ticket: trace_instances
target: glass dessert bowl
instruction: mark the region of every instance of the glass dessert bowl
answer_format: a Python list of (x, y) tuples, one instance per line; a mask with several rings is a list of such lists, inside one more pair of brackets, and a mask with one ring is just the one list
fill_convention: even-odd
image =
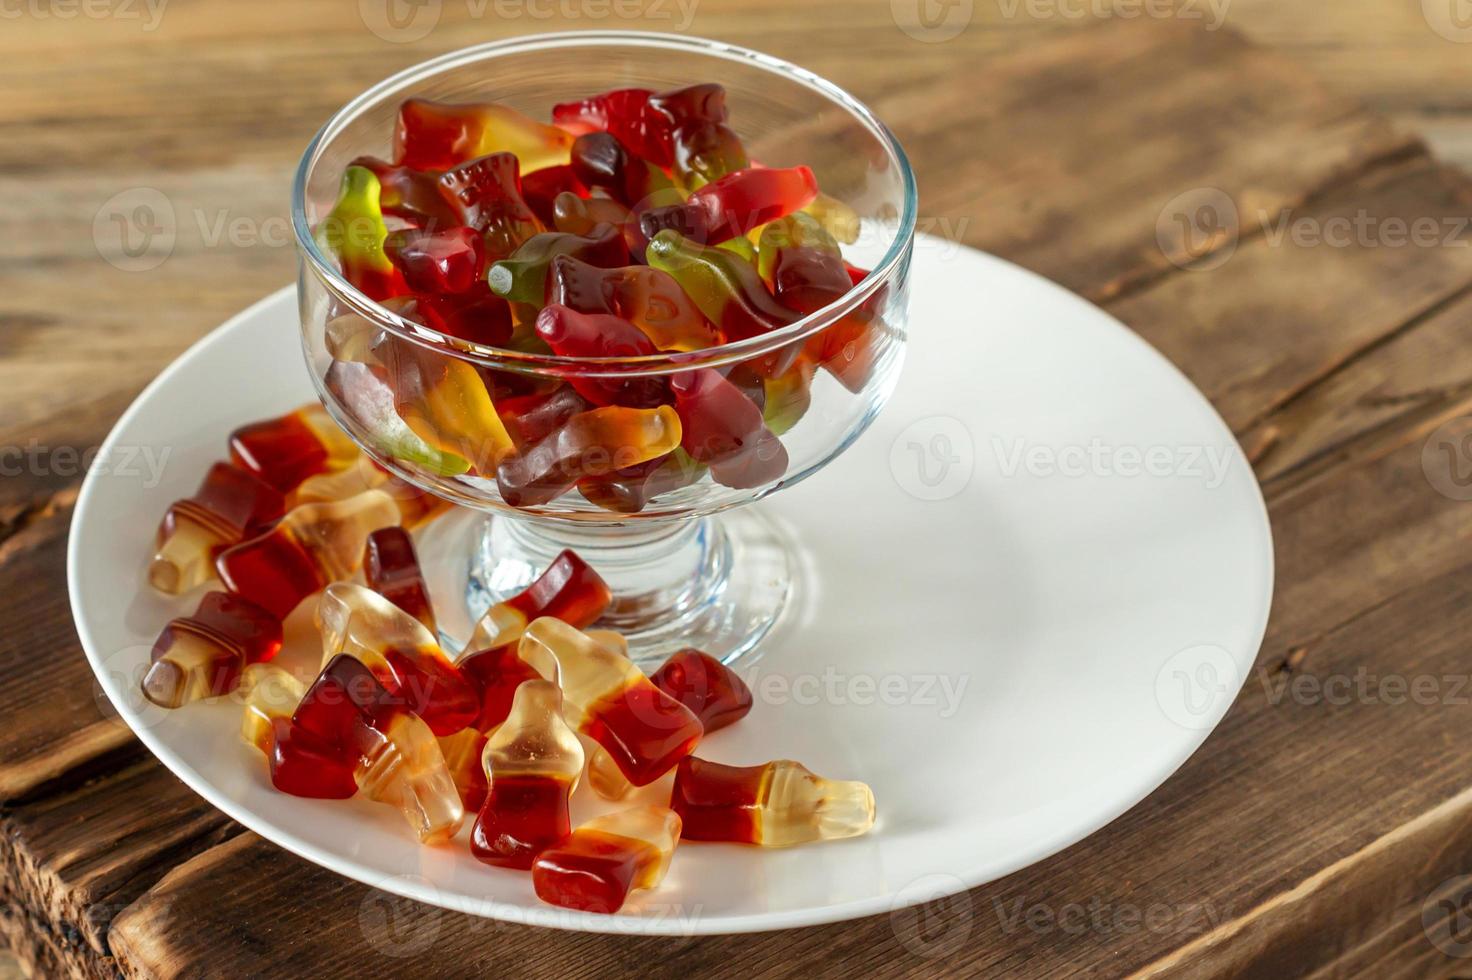
[[(306, 149), (293, 189), (293, 220), (299, 251), (299, 302), (307, 366), (328, 411), (378, 466), (481, 516), (473, 532), (445, 544), (460, 554), (423, 556), (462, 563), (471, 622), (488, 606), (526, 586), (562, 549), (573, 548), (607, 580), (616, 598), (601, 623), (624, 634), (641, 666), (692, 646), (729, 661), (751, 650), (776, 622), (793, 591), (799, 566), (786, 533), (747, 505), (815, 473), (862, 434), (893, 391), (903, 356), (917, 192), (907, 158), (887, 128), (847, 92), (797, 67), (750, 50), (701, 39), (632, 32), (588, 32), (531, 37), (483, 45), (434, 59), (376, 85), (338, 111)], [(712, 131), (674, 128), (677, 162), (647, 171), (668, 188), (623, 208), (617, 246), (633, 252), (619, 270), (564, 258), (535, 263), (493, 246), (475, 288), (509, 296), (502, 330), (449, 326), (430, 301), (393, 294), (350, 272), (351, 235), (366, 233), (371, 259), (395, 274), (384, 256), (384, 235), (410, 226), (389, 207), (393, 165), (362, 159), (402, 157), (400, 107), (409, 99), (441, 104), (496, 104), (546, 124), (555, 106), (614, 90), (672, 91), (711, 82), (724, 88), (724, 107), (704, 92), (699, 107), (758, 174), (799, 174), (818, 191), (790, 221), (751, 210), (733, 233), (678, 223), (686, 196), (722, 183), (699, 173)], [(532, 199), (528, 174), (566, 165), (573, 132), (524, 156), (516, 187)], [(592, 356), (568, 354), (565, 342), (593, 323), (620, 330), (637, 325), (631, 344), (601, 339)], [(814, 248), (832, 253), (816, 262), (849, 276), (840, 290), (805, 289), (804, 266)], [(433, 179), (453, 181), (465, 156), (487, 159), (485, 142), (441, 168), (420, 163)], [(692, 316), (712, 332), (710, 345), (682, 342), (674, 334)], [(544, 200), (527, 231), (565, 231)], [(375, 209), (368, 218), (342, 202), (364, 201)], [(568, 127), (576, 134), (596, 129), (583, 119)]]

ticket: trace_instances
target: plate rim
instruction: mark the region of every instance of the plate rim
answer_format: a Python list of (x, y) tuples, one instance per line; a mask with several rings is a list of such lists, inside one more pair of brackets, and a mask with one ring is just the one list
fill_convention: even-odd
[[(217, 790), (206, 776), (184, 762), (157, 736), (121, 694), (80, 611), (78, 596), (82, 561), (76, 530), (101, 482), (101, 470), (93, 468), (85, 475), (69, 525), (66, 564), (68, 602), (81, 645), (97, 680), (118, 715), (147, 748), (173, 774), (207, 802), (264, 839), (322, 867), (372, 888), (453, 911), (521, 924), (603, 934), (687, 936), (750, 933), (828, 924), (890, 912), (940, 899), (993, 882), (1053, 856), (1098, 832), (1140, 803), (1169, 779), (1210, 737), (1240, 695), (1265, 638), (1275, 585), (1274, 541), (1269, 515), (1258, 478), (1248, 470), (1264, 558), (1258, 607), (1249, 634), (1257, 638), (1243, 649), (1237, 684), (1208, 721), (1178, 743), (1182, 746), (1145, 785), (1125, 795), (1123, 804), (1100, 809), (1101, 817), (1050, 835), (996, 867), (941, 875), (936, 887), (908, 896), (899, 888), (889, 894), (794, 910), (708, 917), (644, 916), (637, 913), (606, 915), (563, 909), (509, 904), (487, 897), (472, 901), (400, 875), (375, 876), (368, 868), (317, 847)], [(957, 243), (917, 235), (916, 249), (946, 247), (995, 266), (1000, 274), (1024, 278), (1030, 289), (1048, 292), (1124, 334), (1162, 368), (1185, 393), (1206, 409), (1206, 418), (1246, 461), (1241, 445), (1214, 405), (1171, 360), (1108, 311), (1039, 274), (991, 254)], [(233, 315), (191, 344), (144, 387), (118, 418), (99, 448), (99, 458), (107, 458), (118, 438), (156, 392), (184, 372), (219, 339), (268, 309), (290, 303), (298, 287), (289, 283)]]

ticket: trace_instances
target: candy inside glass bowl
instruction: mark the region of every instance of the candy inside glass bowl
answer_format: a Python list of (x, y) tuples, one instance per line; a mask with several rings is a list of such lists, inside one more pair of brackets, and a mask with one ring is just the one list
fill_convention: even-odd
[[(563, 33), (488, 44), (435, 59), (374, 86), (335, 114), (306, 150), (294, 185), (293, 214), (300, 255), (299, 299), (306, 362), (329, 413), (381, 467), (484, 516), (473, 534), (448, 547), (472, 549), (466, 586), (471, 615), (525, 586), (561, 549), (574, 548), (610, 582), (616, 599), (603, 623), (625, 634), (641, 664), (692, 645), (729, 661), (752, 649), (780, 616), (798, 568), (782, 530), (745, 505), (813, 474), (861, 435), (892, 392), (902, 360), (916, 197), (912, 172), (894, 137), (863, 105), (835, 86), (795, 66), (746, 49), (695, 38), (628, 32)], [(649, 181), (620, 202), (582, 181), (553, 207), (551, 192), (606, 165), (610, 138), (578, 139), (601, 129), (600, 113), (553, 108), (615, 90), (678, 93), (696, 85), (698, 98), (670, 95), (674, 113), (637, 106), (675, 134), (668, 159), (630, 163)], [(719, 200), (722, 153), (736, 155), (748, 183), (809, 182), (802, 210), (772, 221), (759, 211), (690, 224), (693, 202)], [(413, 295), (401, 272), (416, 257), (443, 272), (446, 250), (478, 259), (473, 288), (490, 297), (485, 304)], [(492, 227), (446, 228), (472, 219), (493, 180), (518, 189), (529, 207)], [(404, 129), (420, 134), (438, 127), (455, 138), (407, 154), (428, 178), (406, 185)], [(804, 290), (802, 256), (825, 250), (816, 264), (849, 276), (837, 291)], [(708, 342), (662, 331), (674, 307), (706, 325)], [(586, 234), (574, 248), (554, 239), (571, 226)], [(617, 211), (616, 233), (596, 219)], [(417, 212), (414, 197), (427, 186), (431, 197)], [(516, 167), (496, 152), (516, 152)]]

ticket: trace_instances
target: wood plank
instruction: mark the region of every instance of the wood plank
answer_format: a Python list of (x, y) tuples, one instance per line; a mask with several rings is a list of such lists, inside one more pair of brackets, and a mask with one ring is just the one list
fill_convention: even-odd
[(150, 758), (86, 783), (76, 789), (8, 809), (0, 817), (0, 852), (11, 888), (23, 895), (54, 931), (86, 943), (98, 954), (106, 954), (105, 933), (113, 917), (180, 861), (238, 832), (237, 826)]
[(54, 932), (49, 925), (36, 918), (21, 902), (0, 906), (0, 941), (10, 952), (10, 956), (0, 958), (0, 980), (14, 980), (18, 977), (77, 980), (116, 980), (120, 975), (114, 959), (109, 956), (99, 956), (86, 946)]
[(72, 628), (65, 584), (65, 536), (76, 494), (66, 490), (29, 513), (0, 544), (0, 573), (5, 580), (4, 601), (6, 629), (0, 632), (0, 710), (8, 721), (0, 730), (0, 801), (18, 799), (68, 772), (135, 750), (133, 735), (117, 718), (106, 717), (97, 705), (101, 694)]
[[(1264, 419), (1281, 428), (1290, 424), (1274, 414), (1317, 384), (1472, 287), (1472, 183), (1464, 174), (1420, 158), (1381, 168), (1324, 192), (1310, 203), (1275, 216), (1260, 211), (1242, 220), (1254, 231), (1235, 246), (1223, 250), (1207, 269), (1174, 276), (1107, 307), (1187, 373), (1236, 431), (1246, 433)], [(1306, 410), (1319, 424), (1298, 455), (1309, 445), (1328, 446), (1345, 434), (1323, 431), (1325, 400), (1318, 397)], [(1413, 229), (1426, 234), (1412, 244)]]
[(1302, 203), (1312, 192), (1396, 157), (1421, 155), (1422, 148), (1289, 63), (1257, 49), (1230, 33), (1207, 34), (1176, 22), (1116, 22), (1091, 31), (1074, 33), (988, 64), (985, 99), (964, 85), (905, 93), (878, 101), (879, 115), (893, 120), (922, 180), (922, 219), (932, 230), (1007, 257), (1094, 299), (1104, 299), (1167, 272), (1199, 251), (1181, 238), (1171, 215), (1182, 194), (1215, 188), (1242, 214), (1271, 216)]

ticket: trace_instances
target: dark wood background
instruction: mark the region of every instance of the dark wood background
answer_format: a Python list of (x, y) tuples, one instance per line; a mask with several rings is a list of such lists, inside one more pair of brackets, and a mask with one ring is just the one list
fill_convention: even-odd
[[(1472, 163), (1472, 31), (1416, 0), (1231, 0), (1220, 30), (1206, 0), (1145, 5), (1124, 0), (958, 0), (963, 28), (940, 41), (915, 19), (913, 1), (700, 0), (687, 26), (672, 1), (635, 3), (640, 18), (598, 17), (599, 2), (515, 3), (445, 1), (424, 37), (396, 44), (368, 30), (382, 3), (170, 0), (155, 12), (141, 0), (8, 3), (0, 36), (0, 464), (0, 860), (5, 872), (0, 927), (21, 966), (47, 976), (440, 975), (914, 975), (1383, 976), (1472, 975), (1472, 935), (1448, 911), (1472, 906), (1472, 660), (1468, 504), (1439, 440), (1472, 410), (1472, 181), (1431, 152)], [(1220, 729), (1170, 781), (1113, 825), (1049, 861), (971, 893), (860, 922), (762, 935), (679, 940), (563, 934), (468, 918), (381, 895), (294, 858), (226, 820), (153, 762), (101, 701), (70, 624), (62, 557), (83, 454), (162, 365), (220, 321), (294, 275), (285, 218), (288, 178), (303, 144), (331, 111), (371, 81), (432, 54), (513, 32), (604, 26), (690, 31), (753, 45), (804, 63), (853, 90), (892, 122), (916, 163), (928, 228), (1015, 260), (1099, 302), (1167, 354), (1211, 397), (1251, 454), (1269, 502), (1277, 546), (1277, 601), (1257, 669)], [(126, 269), (112, 217), (142, 189), (164, 195), (176, 240), (168, 260), (145, 272)], [(1419, 220), (1438, 234), (1410, 245), (1393, 229)], [(1186, 240), (1176, 220), (1218, 202)]]

